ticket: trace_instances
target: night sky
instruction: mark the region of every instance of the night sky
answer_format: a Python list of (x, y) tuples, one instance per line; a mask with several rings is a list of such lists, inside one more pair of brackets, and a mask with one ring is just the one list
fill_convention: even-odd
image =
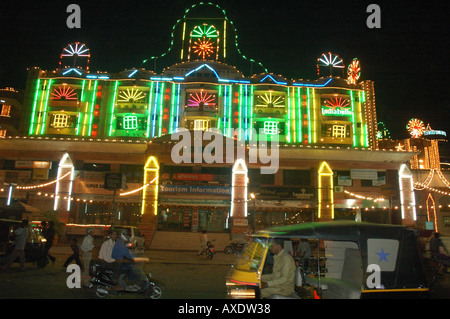
[[(378, 120), (385, 122), (393, 138), (405, 138), (409, 136), (405, 126), (410, 118), (419, 118), (434, 129), (445, 130), (450, 135), (448, 104), (448, 81), (450, 53), (446, 48), (450, 41), (448, 32), (450, 5), (448, 1), (427, 0), (422, 3), (400, 0), (383, 1), (347, 0), (295, 0), (279, 1), (217, 0), (237, 29), (240, 49), (247, 56), (260, 62), (272, 73), (282, 75), (288, 79), (316, 79), (316, 63), (321, 54), (330, 51), (339, 55), (347, 66), (354, 57), (359, 58), (362, 68), (361, 80), (368, 79), (375, 81), (376, 101)], [(27, 68), (37, 66), (49, 71), (57, 68), (62, 50), (67, 44), (78, 41), (86, 44), (91, 53), (90, 71), (117, 72), (125, 69), (144, 67), (152, 70), (154, 65), (142, 65), (143, 59), (166, 52), (170, 45), (172, 27), (183, 15), (186, 8), (199, 1), (166, 0), (102, 1), (97, 0), (85, 1), (2, 1), (0, 5), (0, 88), (11, 86), (17, 89), (25, 89)], [(69, 29), (66, 25), (66, 8), (71, 2), (81, 6), (81, 29)], [(371, 2), (381, 6), (381, 29), (369, 29), (366, 24), (367, 16), (366, 8)], [(244, 74), (249, 75), (247, 70), (241, 70)]]

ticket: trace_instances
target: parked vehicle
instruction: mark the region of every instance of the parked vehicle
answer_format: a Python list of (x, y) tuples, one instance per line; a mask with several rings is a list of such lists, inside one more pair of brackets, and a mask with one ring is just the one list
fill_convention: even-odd
[(239, 242), (232, 242), (231, 244), (225, 247), (224, 252), (227, 254), (234, 254), (238, 255), (241, 254), (245, 247), (247, 243)]
[[(253, 234), (251, 242), (232, 267), (226, 281), (228, 296), (232, 298), (260, 298), (261, 275), (272, 272), (273, 259), (269, 251), (272, 239), (277, 238), (284, 239), (284, 250), (295, 256), (301, 239), (306, 240), (312, 252), (312, 257), (299, 257), (304, 260), (298, 264), (300, 269), (294, 283), (302, 283), (296, 287), (293, 295), (287, 297), (275, 296), (281, 298), (308, 298), (341, 299), (413, 297), (428, 297), (429, 289), (418, 250), (416, 231), (402, 226), (376, 224), (357, 222), (334, 222), (309, 223), (266, 229)], [(300, 281), (299, 275), (303, 275)]]
[(112, 225), (110, 229), (116, 231), (120, 234), (123, 230), (128, 230), (130, 235), (130, 240), (128, 244), (127, 242), (127, 247), (137, 256), (141, 256), (144, 254), (145, 248), (145, 241), (143, 236), (138, 228), (133, 226), (113, 225)]
[(118, 284), (116, 271), (103, 267), (101, 262), (97, 261), (92, 261), (89, 270), (91, 276), (89, 289), (93, 292), (94, 296), (98, 298), (106, 298), (112, 295), (137, 294), (142, 294), (151, 299), (160, 299), (163, 293), (162, 288), (163, 284), (152, 277), (151, 273), (147, 273), (144, 286), (137, 286), (131, 285), (119, 290), (115, 289)]
[(209, 241), (207, 242), (206, 257), (210, 259), (212, 259), (214, 257), (215, 253), (214, 245), (213, 243), (214, 239), (213, 241)]

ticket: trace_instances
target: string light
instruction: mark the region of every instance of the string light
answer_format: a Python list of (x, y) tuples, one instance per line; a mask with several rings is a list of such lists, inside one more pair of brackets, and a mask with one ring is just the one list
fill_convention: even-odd
[(59, 178), (50, 182), (42, 184), (37, 185), (23, 186), (18, 186), (15, 188), (19, 189), (23, 189), (25, 190), (39, 188), (48, 186), (57, 182), (60, 180), (61, 180), (66, 177), (72, 173), (70, 170), (69, 172), (68, 172)]
[[(450, 196), (450, 193), (448, 192), (442, 191), (438, 189), (431, 187), (428, 186), (418, 182), (417, 182), (413, 184), (415, 185), (414, 189), (419, 190), (421, 190), (426, 189), (431, 191), (436, 192), (443, 195)], [(419, 188), (420, 187), (422, 188)]]
[(119, 196), (126, 196), (131, 194), (136, 193), (143, 189), (151, 184), (156, 181), (157, 177), (156, 176), (153, 180), (139, 188), (136, 189), (128, 192), (119, 194)]
[(386, 200), (382, 197), (374, 198), (353, 193), (346, 190), (344, 190), (344, 194), (345, 193), (351, 196), (355, 197), (359, 199), (369, 200), (373, 200), (375, 202), (379, 201), (383, 201)]

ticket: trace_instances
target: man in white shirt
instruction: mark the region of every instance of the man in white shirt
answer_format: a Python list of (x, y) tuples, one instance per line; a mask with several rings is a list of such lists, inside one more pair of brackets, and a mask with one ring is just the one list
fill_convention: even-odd
[(5, 272), (18, 256), (19, 257), (20, 263), (20, 270), (26, 270), (25, 265), (25, 255), (24, 251), (27, 240), (29, 233), (28, 220), (22, 220), (22, 227), (14, 231), (14, 235), (16, 236), (14, 244), (14, 248), (11, 254), (7, 258), (4, 265), (0, 269)]
[(107, 263), (111, 263), (116, 262), (114, 261), (116, 260), (111, 257), (113, 248), (114, 248), (115, 242), (117, 238), (117, 232), (113, 231), (110, 234), (109, 239), (106, 240), (102, 245), (99, 252), (99, 259), (102, 260)]
[(92, 229), (88, 228), (87, 230), (87, 234), (84, 238), (80, 248), (82, 252), (82, 257), (84, 265), (82, 276), (84, 282), (84, 286), (89, 285), (89, 267), (92, 256), (92, 249), (95, 247), (93, 241), (92, 233)]

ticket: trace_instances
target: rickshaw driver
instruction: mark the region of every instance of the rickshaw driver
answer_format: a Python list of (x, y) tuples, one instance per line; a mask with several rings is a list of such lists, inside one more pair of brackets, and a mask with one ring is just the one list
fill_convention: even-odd
[(274, 256), (274, 261), (273, 272), (270, 274), (263, 275), (261, 279), (261, 298), (268, 298), (274, 295), (290, 296), (294, 291), (294, 280), (296, 268), (294, 260), (284, 249), (284, 239), (273, 239), (270, 251)]

